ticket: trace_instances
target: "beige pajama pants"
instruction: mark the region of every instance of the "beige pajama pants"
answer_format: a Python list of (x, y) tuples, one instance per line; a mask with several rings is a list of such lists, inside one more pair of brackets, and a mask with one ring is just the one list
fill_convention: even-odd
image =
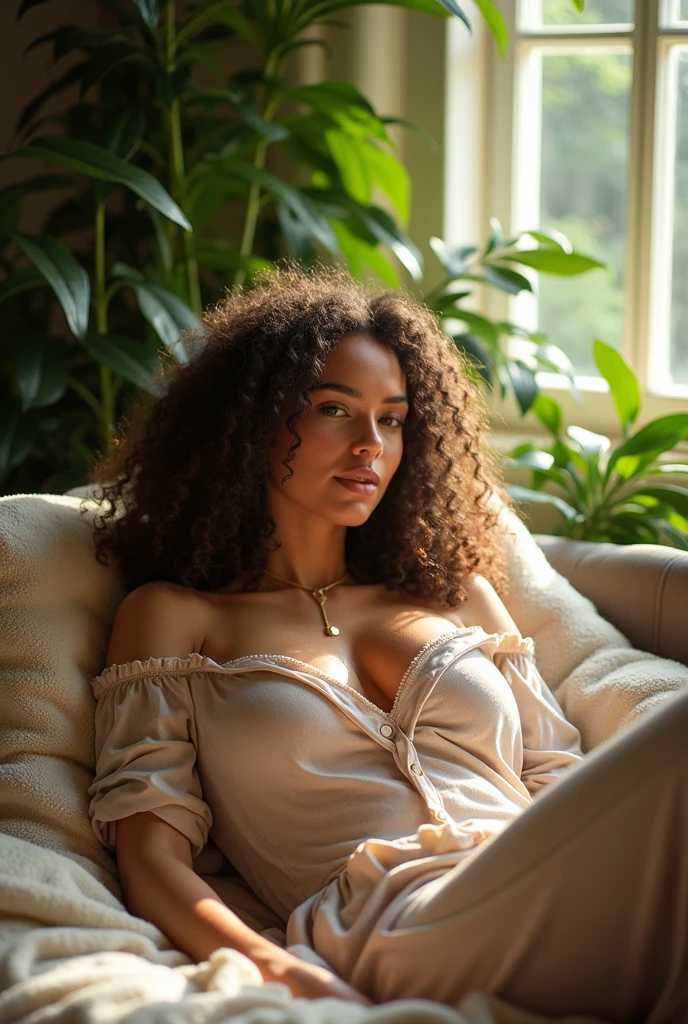
[(400, 889), (397, 883), (361, 948), (346, 980), (378, 1002), (422, 996), (457, 1007), (470, 991), (487, 991), (532, 1012), (555, 1016), (576, 1014), (600, 1017), (607, 1021), (688, 1024), (688, 689), (670, 696), (620, 733), (588, 753), (582, 766), (539, 793), (534, 802), (474, 856)]

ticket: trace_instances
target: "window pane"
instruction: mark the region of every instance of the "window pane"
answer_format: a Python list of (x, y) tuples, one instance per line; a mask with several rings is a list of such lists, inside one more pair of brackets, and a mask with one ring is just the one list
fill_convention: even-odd
[(592, 356), (592, 340), (599, 337), (621, 350), (623, 326), (626, 213), (632, 54), (591, 51), (573, 54), (543, 54), (543, 90), (540, 224), (560, 229), (569, 237), (576, 249), (611, 264), (615, 278), (600, 269), (577, 277), (558, 278), (539, 275), (539, 327), (568, 354), (578, 373), (599, 375)]
[[(521, 17), (529, 28), (548, 26), (604, 26), (634, 23), (634, 0), (586, 0), (584, 11), (579, 13), (572, 0), (522, 0), (521, 9)], [(685, 4), (688, 0), (682, 0)]]
[(673, 229), (672, 293), (670, 319), (670, 373), (674, 383), (688, 386), (688, 289), (686, 285), (688, 278), (688, 50), (682, 47), (678, 56), (678, 91), (675, 164), (674, 207), (672, 221)]
[(669, 26), (688, 27), (688, 0), (665, 0), (663, 7), (661, 20), (664, 25)]

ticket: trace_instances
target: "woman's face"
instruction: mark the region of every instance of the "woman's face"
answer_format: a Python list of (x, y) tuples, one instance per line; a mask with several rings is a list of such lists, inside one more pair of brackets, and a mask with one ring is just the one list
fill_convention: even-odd
[[(344, 337), (328, 358), (321, 378), (310, 390), (311, 405), (295, 425), (302, 440), (289, 465), (294, 475), (281, 483), (288, 470), (282, 463), (294, 438), (286, 425), (286, 419), (297, 408), (296, 398), (288, 401), (282, 411), (277, 439), (270, 454), (269, 483), (290, 501), (334, 523), (350, 526), (364, 523), (381, 500), (401, 461), (403, 450), (402, 425), (409, 411), (406, 395), (406, 380), (395, 354), (370, 335), (352, 334)], [(339, 483), (338, 477), (355, 475), (362, 468), (372, 470), (379, 478), (379, 485), (357, 491)]]

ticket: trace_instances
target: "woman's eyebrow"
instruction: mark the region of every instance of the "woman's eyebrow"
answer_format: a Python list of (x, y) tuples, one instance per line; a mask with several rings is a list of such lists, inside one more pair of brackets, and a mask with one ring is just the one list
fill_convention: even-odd
[[(325, 382), (309, 389), (312, 392), (323, 390), (334, 390), (339, 392), (359, 399), (363, 397), (362, 393), (358, 390), (346, 384), (335, 382)], [(383, 404), (390, 403), (395, 403), (408, 402), (407, 395), (396, 395), (388, 397), (383, 400)]]

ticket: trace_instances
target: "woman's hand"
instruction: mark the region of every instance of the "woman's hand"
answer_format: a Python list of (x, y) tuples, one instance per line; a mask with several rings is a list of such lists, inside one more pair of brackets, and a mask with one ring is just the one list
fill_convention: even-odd
[(265, 981), (278, 981), (286, 985), (295, 997), (315, 999), (324, 997), (339, 998), (356, 1002), (368, 1006), (376, 1005), (370, 999), (350, 986), (331, 971), (318, 965), (306, 962), (277, 946), (274, 950), (254, 959)]

